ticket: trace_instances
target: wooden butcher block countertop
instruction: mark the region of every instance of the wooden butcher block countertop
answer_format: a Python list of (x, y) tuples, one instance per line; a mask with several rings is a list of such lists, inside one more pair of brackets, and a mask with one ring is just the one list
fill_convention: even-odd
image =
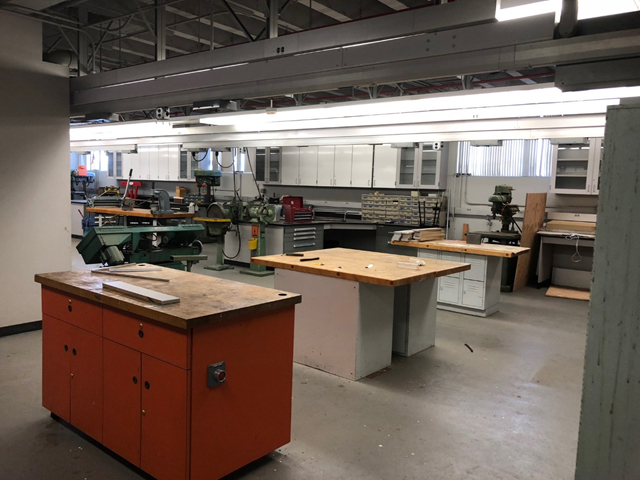
[[(271, 311), (292, 306), (301, 302), (300, 295), (167, 268), (160, 271), (145, 273), (146, 277), (152, 275), (171, 280), (167, 282), (94, 274), (89, 271), (73, 271), (39, 274), (35, 276), (35, 281), (45, 286), (92, 301), (182, 329), (189, 329), (203, 324)], [(103, 289), (102, 283), (122, 280), (134, 285), (181, 298), (180, 302), (168, 305), (158, 305), (109, 290)]]
[(493, 244), (488, 244), (484, 243), (479, 245), (469, 244), (461, 240), (440, 240), (436, 241), (421, 242), (413, 241), (406, 242), (404, 241), (392, 241), (391, 244), (401, 246), (435, 250), (474, 254), (478, 255), (491, 256), (510, 258), (519, 256), (525, 253), (529, 252), (530, 248)]
[(195, 213), (183, 212), (179, 212), (177, 211), (171, 214), (155, 214), (150, 211), (152, 210), (137, 208), (133, 208), (133, 210), (124, 210), (119, 207), (111, 206), (103, 206), (101, 207), (91, 207), (86, 209), (87, 212), (109, 215), (124, 216), (146, 218), (160, 219), (183, 218), (191, 218), (195, 217)]
[[(382, 253), (340, 248), (328, 249), (304, 252), (304, 257), (277, 255), (258, 257), (252, 258), (252, 263), (265, 266), (342, 279), (378, 285), (395, 287), (460, 272), (470, 269), (470, 264), (436, 260), (422, 259), (426, 264), (415, 270), (398, 267), (398, 262), (410, 262), (412, 257)], [(319, 257), (319, 260), (301, 262), (300, 259)]]

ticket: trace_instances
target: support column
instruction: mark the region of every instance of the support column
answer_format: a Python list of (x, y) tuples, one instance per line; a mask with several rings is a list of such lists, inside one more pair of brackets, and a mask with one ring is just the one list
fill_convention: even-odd
[(634, 99), (626, 104), (608, 108), (605, 136), (605, 145), (598, 212), (592, 286), (583, 385), (583, 393), (575, 480), (628, 480), (640, 478), (640, 253), (638, 246), (640, 236), (640, 163), (637, 158), (640, 147), (640, 99)]
[(274, 38), (278, 37), (279, 12), (279, 0), (269, 0), (269, 38)]
[[(156, 13), (155, 32), (156, 36), (156, 61), (165, 60), (166, 58), (166, 10), (164, 6), (158, 6), (155, 11)], [(158, 5), (158, 0), (156, 0), (156, 5)]]

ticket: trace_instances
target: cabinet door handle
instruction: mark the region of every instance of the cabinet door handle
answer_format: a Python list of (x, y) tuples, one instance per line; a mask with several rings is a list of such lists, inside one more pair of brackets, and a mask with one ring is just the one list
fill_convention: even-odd
[(75, 348), (72, 350), (72, 354), (75, 356), (77, 353), (76, 349)]
[(64, 351), (67, 352), (68, 350), (68, 345), (64, 345)]
[(72, 372), (70, 375), (70, 378), (73, 378), (74, 376), (74, 375)]
[(148, 381), (145, 381), (144, 385), (147, 390), (150, 389), (150, 385)]
[(138, 332), (138, 336), (141, 338), (145, 337), (144, 336), (144, 334), (143, 330), (139, 330)]
[(146, 415), (146, 411), (145, 410), (141, 410), (143, 411), (141, 412), (144, 417)]
[(132, 378), (134, 384), (137, 384), (138, 382), (138, 380), (136, 376), (133, 376), (133, 380)]

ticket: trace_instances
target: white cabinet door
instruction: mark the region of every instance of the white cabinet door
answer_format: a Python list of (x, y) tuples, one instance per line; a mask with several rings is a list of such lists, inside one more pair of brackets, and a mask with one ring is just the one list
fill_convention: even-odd
[(150, 170), (152, 173), (152, 178), (154, 177), (159, 180), (169, 180), (169, 145), (161, 145), (157, 147), (157, 160), (156, 165), (157, 166), (153, 167), (153, 159), (151, 162), (152, 167)]
[(318, 177), (318, 146), (310, 146), (308, 147), (300, 147), (299, 162), (299, 185), (315, 186), (317, 185)]
[(121, 156), (121, 174), (119, 178), (127, 178), (128, 180), (130, 170), (132, 167), (132, 154), (124, 153), (122, 153)]
[(317, 177), (318, 179), (317, 186), (333, 186), (334, 176), (335, 150), (336, 147), (332, 146), (318, 146), (318, 172)]
[(374, 152), (373, 183), (373, 187), (378, 188), (394, 188), (396, 185), (396, 174), (398, 154), (398, 149), (387, 145), (376, 145)]
[(148, 180), (149, 178), (149, 171), (150, 151), (150, 147), (145, 146), (143, 147), (139, 147), (138, 152), (138, 172), (137, 179)]
[(458, 304), (460, 303), (460, 278), (449, 276), (440, 277), (439, 282), (439, 288), (438, 301), (445, 303)]
[(282, 166), (281, 173), (281, 183), (284, 185), (297, 185), (299, 182), (299, 161), (300, 147), (282, 147), (282, 151), (281, 162)]
[(373, 157), (373, 145), (354, 145), (353, 148), (352, 171), (351, 176), (351, 186), (356, 187), (371, 187), (372, 179)]
[[(180, 145), (172, 145), (167, 146), (168, 162), (167, 180), (180, 181)], [(216, 164), (213, 168), (217, 168)]]
[(337, 145), (335, 148), (334, 175), (334, 179), (333, 186), (346, 187), (351, 186), (353, 147), (352, 145)]
[[(143, 179), (140, 166), (141, 164), (141, 154), (139, 150), (138, 153), (130, 154), (130, 160), (129, 165), (130, 165), (129, 169), (132, 170), (132, 179), (139, 180)], [(126, 172), (125, 175), (128, 179), (128, 172)]]
[(590, 153), (591, 161), (590, 159), (591, 169), (590, 178), (591, 184), (591, 188), (589, 192), (592, 195), (599, 195), (601, 168), (603, 155), (604, 139), (602, 138), (592, 138), (590, 144)]
[(463, 306), (472, 307), (481, 309), (484, 308), (484, 282), (482, 282), (471, 280), (463, 280), (462, 304)]
[(463, 262), (471, 264), (471, 269), (463, 272), (463, 276), (465, 280), (473, 280), (477, 281), (484, 282), (486, 277), (486, 273), (487, 257), (481, 255), (465, 254)]
[(562, 194), (576, 194), (589, 195), (591, 188), (592, 166), (592, 152), (589, 145), (558, 144), (560, 145), (554, 145), (551, 190), (553, 193)]

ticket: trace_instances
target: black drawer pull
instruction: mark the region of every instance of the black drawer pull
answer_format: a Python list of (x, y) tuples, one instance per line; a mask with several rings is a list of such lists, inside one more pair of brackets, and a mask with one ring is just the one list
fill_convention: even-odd
[(141, 330), (139, 330), (138, 334), (140, 338), (143, 338), (144, 336), (144, 332)]
[(149, 389), (150, 387), (150, 385), (148, 381), (146, 381), (144, 385), (146, 389)]
[(138, 383), (137, 377), (135, 376), (133, 376), (133, 383), (136, 384)]
[(64, 345), (64, 351), (67, 352), (68, 350), (68, 345)]
[(72, 312), (72, 305), (68, 305), (68, 311), (71, 312)]
[(72, 351), (73, 355), (75, 356), (77, 353), (75, 347)]

